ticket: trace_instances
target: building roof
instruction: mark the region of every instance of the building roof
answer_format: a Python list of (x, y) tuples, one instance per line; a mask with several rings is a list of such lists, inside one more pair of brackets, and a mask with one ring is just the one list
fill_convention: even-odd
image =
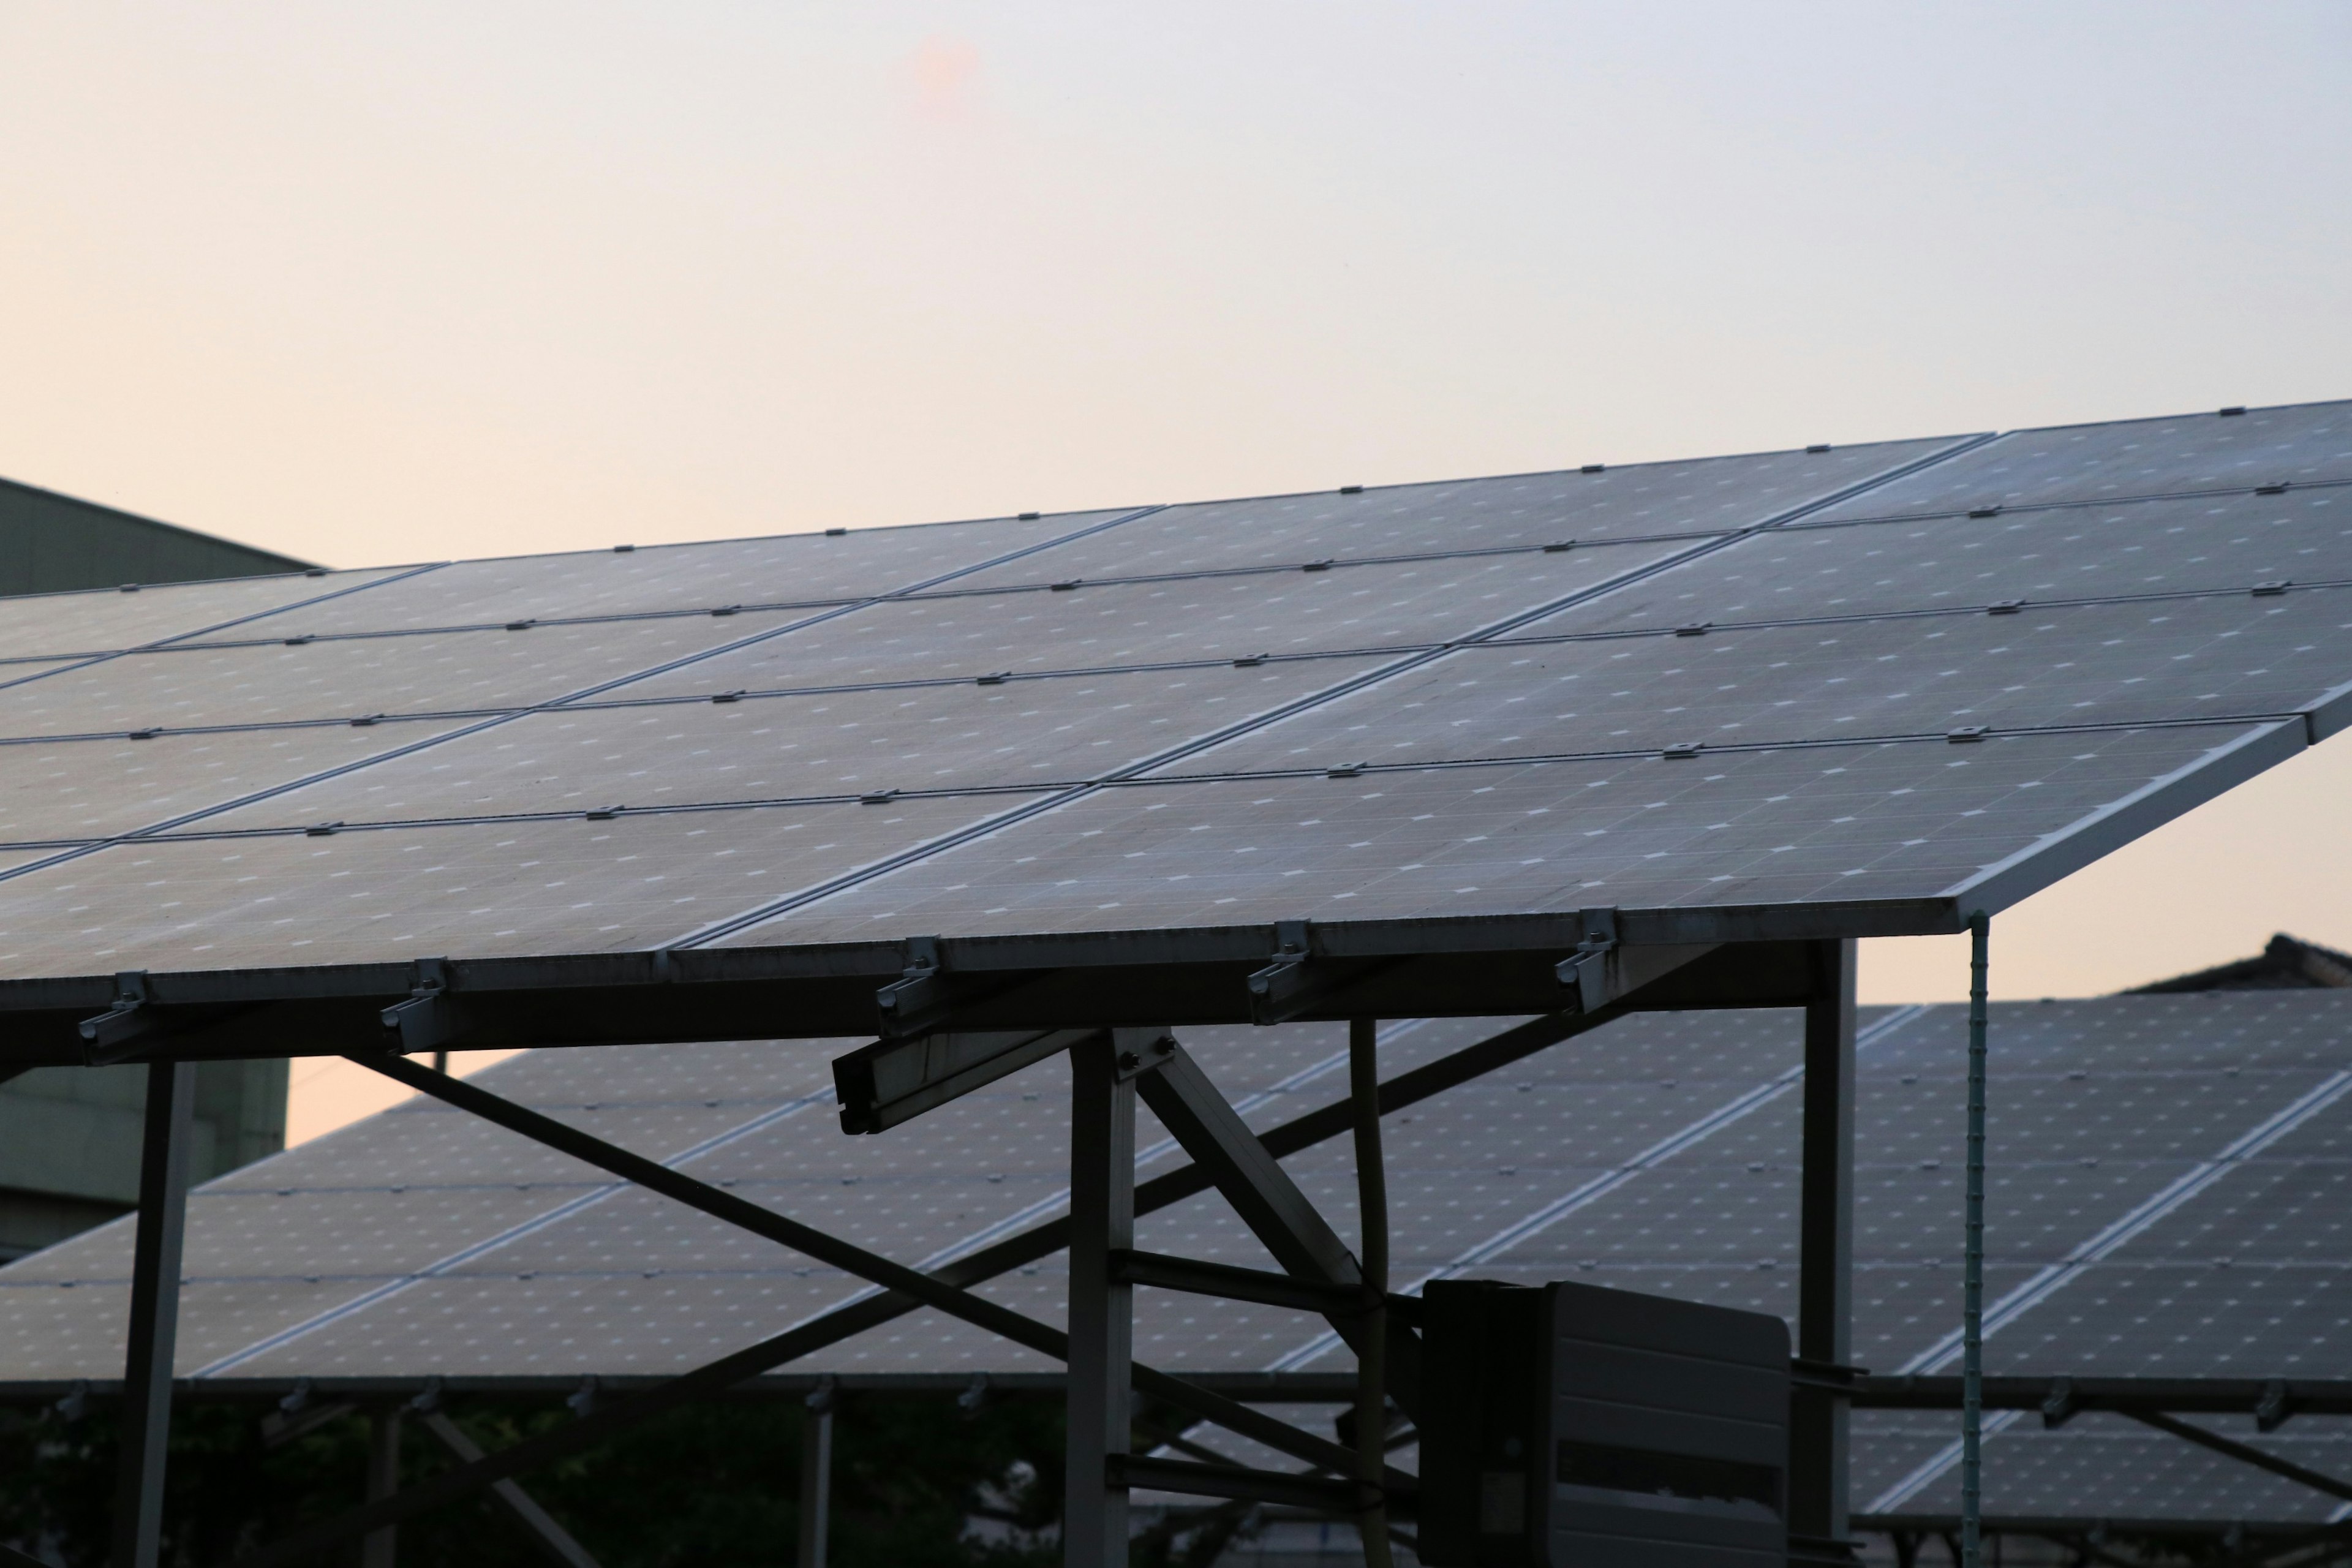
[(2284, 933), (2274, 934), (2260, 955), (2135, 987), (2128, 994), (2158, 994), (2209, 991), (2352, 986), (2352, 955)]
[(118, 586), (125, 583), (163, 584), (302, 572), (310, 563), (13, 480), (0, 479), (0, 595), (37, 595)]

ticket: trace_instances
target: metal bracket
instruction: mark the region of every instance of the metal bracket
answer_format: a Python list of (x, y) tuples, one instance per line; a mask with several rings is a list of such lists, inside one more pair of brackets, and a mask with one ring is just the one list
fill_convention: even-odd
[(1615, 908), (1584, 910), (1580, 916), (1580, 940), (1574, 955), (1558, 964), (1556, 973), (1562, 985), (1576, 987), (1580, 1010), (1587, 1013), (1596, 1012), (1612, 998), (1608, 971), (1611, 956), (1619, 946), (1617, 915)]
[(1268, 1026), (1291, 1020), (1328, 1001), (1333, 993), (1375, 971), (1388, 966), (1388, 960), (1336, 960), (1315, 952), (1311, 922), (1304, 919), (1274, 922), (1274, 948), (1269, 963), (1246, 977), (1249, 1013), (1255, 1025)]
[(948, 1011), (947, 987), (943, 978), (944, 958), (938, 937), (913, 937), (905, 942), (905, 966), (900, 979), (878, 989), (876, 1000), (879, 1017), (878, 1031), (887, 1037), (899, 1037), (927, 1032), (931, 1026), (945, 1020)]
[(78, 1027), (85, 1063), (93, 1066), (118, 1062), (136, 1054), (157, 1031), (156, 1019), (147, 1010), (150, 1000), (146, 972), (118, 972), (114, 1003), (107, 1012), (81, 1021)]
[(1060, 1053), (1097, 1033), (1092, 1030), (1027, 1030), (992, 1032), (940, 1032), (907, 1038), (885, 1038), (833, 1060), (842, 1130), (852, 1134), (880, 1132), (1017, 1070)]
[(1168, 1064), (1179, 1047), (1171, 1032), (1163, 1028), (1117, 1028), (1112, 1031), (1114, 1046), (1114, 1082), (1128, 1082)]
[(457, 1030), (457, 1020), (445, 999), (450, 988), (451, 973), (446, 958), (426, 958), (415, 961), (410, 997), (383, 1009), (380, 1016), (383, 1026), (394, 1037), (393, 1047), (404, 1055), (443, 1047)]
[(1275, 948), (1271, 963), (1248, 975), (1246, 983), (1253, 1022), (1262, 1026), (1278, 1023), (1292, 1016), (1309, 985), (1307, 967), (1311, 946), (1310, 923), (1306, 920), (1276, 921)]
[(2294, 1414), (2285, 1381), (2273, 1379), (2266, 1383), (2253, 1412), (2258, 1431), (2266, 1434), (2283, 1426)]
[(2063, 1426), (2081, 1411), (2082, 1405), (2071, 1378), (2061, 1376), (2053, 1379), (2041, 1407), (2042, 1423), (2045, 1429), (2055, 1429)]
[(1371, 1310), (1376, 1302), (1362, 1287), (1303, 1279), (1286, 1274), (1129, 1249), (1115, 1249), (1109, 1257), (1113, 1280), (1224, 1300), (1254, 1302), (1332, 1317), (1360, 1315)]

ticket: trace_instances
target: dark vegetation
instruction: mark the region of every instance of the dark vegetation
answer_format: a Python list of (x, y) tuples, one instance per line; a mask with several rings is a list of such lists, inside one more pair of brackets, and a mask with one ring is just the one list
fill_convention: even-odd
[[(1019, 1568), (1058, 1562), (1062, 1412), (1057, 1400), (1005, 1396), (967, 1415), (951, 1396), (864, 1394), (843, 1399), (835, 1418), (830, 1563), (846, 1568)], [(797, 1401), (744, 1399), (690, 1407), (522, 1480), (525, 1488), (608, 1568), (790, 1564), (795, 1552), (802, 1410)], [(258, 1410), (240, 1405), (183, 1405), (173, 1417), (165, 1562), (213, 1568), (299, 1525), (331, 1517), (360, 1501), (369, 1426), (355, 1414), (275, 1447), (263, 1443)], [(95, 1400), (77, 1421), (47, 1407), (0, 1409), (0, 1540), (72, 1568), (103, 1564), (116, 1442), (111, 1412)], [(504, 1568), (549, 1561), (501, 1508), (478, 1499), (441, 1509), (401, 1526), (398, 1556), (402, 1565)], [(453, 1400), (448, 1413), (483, 1448), (493, 1451), (573, 1418), (561, 1401)], [(1215, 1510), (1192, 1528), (1160, 1528), (1139, 1542), (1138, 1562), (1188, 1568), (1210, 1559), (1243, 1521)], [(412, 1421), (404, 1429), (403, 1480), (413, 1482), (450, 1466), (446, 1449)], [(354, 1563), (355, 1548), (320, 1563)]]

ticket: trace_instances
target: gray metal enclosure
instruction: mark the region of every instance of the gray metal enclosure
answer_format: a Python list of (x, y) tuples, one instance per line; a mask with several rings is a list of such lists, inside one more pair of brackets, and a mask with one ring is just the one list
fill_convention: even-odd
[[(58, 597), (1, 624), (0, 766), (77, 787), (24, 791), (0, 848), (0, 1062), (147, 1064), (142, 1212), (131, 1259), (122, 1563), (152, 1561), (176, 1323), (192, 1062), (337, 1052), (563, 1156), (877, 1288), (593, 1413), (259, 1551), (249, 1563), (295, 1562), (922, 1310), (1067, 1368), (1069, 1561), (1115, 1561), (1134, 1490), (1288, 1500), (1352, 1515), (1376, 1542), (1416, 1500), (1381, 1423), (1412, 1420), (1421, 1392), (1416, 1300), (1384, 1279), (1383, 1120), (1633, 1014), (1777, 1008), (1802, 1016), (1789, 1506), (1791, 1560), (1849, 1558), (1857, 1184), (1855, 938), (1959, 931), (2341, 728), (2352, 712), (2352, 408), (2325, 405), (1297, 496)], [(524, 1105), (410, 1058), (467, 1046), (665, 1045), (863, 1037), (836, 1076), (843, 1129), (887, 1149), (971, 1095), (1069, 1064), (1067, 1201), (961, 1257), (909, 1260), (600, 1136), (592, 1110)], [(1356, 1354), (1360, 1419), (1345, 1445), (1156, 1361), (1135, 1338), (1138, 1294), (1157, 1291), (1311, 1311)], [(1320, 1021), (1349, 1026), (1348, 1095), (1256, 1129), (1187, 1040), (1197, 1029)], [(2251, 1447), (2176, 1412), (2259, 1409), (2260, 1390), (2083, 1382), (2049, 1410), (2114, 1409), (2253, 1466)], [(1139, 1224), (1213, 1188), (1263, 1250), (1249, 1266), (1148, 1247)], [(1288, 1468), (1137, 1448), (1134, 1394), (1280, 1456)], [(1343, 1134), (1355, 1144), (1359, 1234), (1346, 1238), (1284, 1160)], [(1401, 1073), (1381, 1055), (1380, 1019), (1525, 1019)], [(1133, 1139), (1148, 1114), (1192, 1163), (1138, 1181)], [(1057, 1303), (1002, 1279), (1057, 1254), (1069, 1260)], [(1924, 1371), (1901, 1397), (1948, 1410), (1963, 1388)]]

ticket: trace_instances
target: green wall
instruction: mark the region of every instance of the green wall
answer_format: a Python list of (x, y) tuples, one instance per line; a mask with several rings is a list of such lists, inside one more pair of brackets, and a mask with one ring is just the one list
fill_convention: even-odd
[(127, 583), (149, 584), (273, 574), (299, 570), (310, 563), (9, 480), (0, 479), (0, 596), (115, 586)]

